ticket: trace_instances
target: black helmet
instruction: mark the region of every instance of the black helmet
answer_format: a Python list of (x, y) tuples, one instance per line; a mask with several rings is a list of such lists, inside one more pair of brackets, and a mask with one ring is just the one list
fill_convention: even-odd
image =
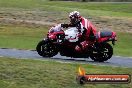
[(78, 11), (74, 11), (69, 14), (70, 22), (73, 24), (75, 24), (79, 22), (80, 21), (79, 17), (80, 19), (80, 13)]

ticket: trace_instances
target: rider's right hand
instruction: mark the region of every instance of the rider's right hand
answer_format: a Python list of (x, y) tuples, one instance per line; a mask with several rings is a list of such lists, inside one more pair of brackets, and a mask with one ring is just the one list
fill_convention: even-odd
[(61, 27), (66, 28), (70, 27), (69, 26), (69, 24), (61, 24)]

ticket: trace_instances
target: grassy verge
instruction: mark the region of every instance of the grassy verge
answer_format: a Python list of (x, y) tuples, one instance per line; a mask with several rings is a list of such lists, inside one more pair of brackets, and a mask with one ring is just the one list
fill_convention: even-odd
[(115, 46), (114, 47), (114, 53), (115, 55), (126, 56), (132, 56), (131, 50), (132, 48), (132, 40), (131, 42), (132, 38), (132, 37), (130, 37), (132, 34), (132, 33), (118, 32), (117, 33), (117, 38), (118, 40)]
[[(80, 64), (74, 63), (63, 63), (51, 61), (42, 60), (44, 61), (34, 60), (28, 60), (16, 59), (12, 58), (0, 57), (0, 87), (3, 88), (65, 88), (105, 88), (130, 88), (132, 85), (132, 83), (128, 84), (87, 84), (82, 86), (76, 83), (76, 77), (78, 68), (80, 65)], [(132, 74), (132, 68), (111, 67), (109, 66), (100, 66), (85, 64), (81, 64), (83, 66), (88, 74), (127, 74)]]
[(60, 1), (62, 2), (58, 1), (51, 1), (53, 2), (42, 0), (20, 0), (22, 1), (18, 0), (9, 0), (11, 1), (7, 0), (0, 0), (1, 4), (0, 2), (0, 7), (4, 7), (8, 8), (12, 7), (15, 8), (32, 9), (38, 9), (46, 11), (56, 11), (61, 12), (65, 13), (63, 12), (68, 12), (73, 10), (77, 10), (84, 14), (84, 15), (88, 15), (89, 13), (89, 15), (100, 16), (119, 16), (132, 17), (131, 13), (132, 11), (131, 12), (132, 4), (130, 3), (120, 3), (122, 4), (116, 3), (91, 3), (85, 2), (87, 3), (81, 2), (68, 2)]
[(47, 31), (47, 27), (44, 28), (42, 27), (37, 28), (33, 27), (29, 27), (15, 26), (11, 25), (13, 26), (9, 26), (5, 25), (7, 26), (0, 26), (0, 42), (1, 40), (0, 45), (1, 49), (2, 47), (11, 48), (27, 49), (35, 49), (36, 46), (39, 41), (43, 39), (43, 38), (46, 34), (48, 30)]

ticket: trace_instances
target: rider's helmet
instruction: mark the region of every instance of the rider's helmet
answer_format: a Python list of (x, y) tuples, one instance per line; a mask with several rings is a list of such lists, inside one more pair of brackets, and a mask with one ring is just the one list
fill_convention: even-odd
[(74, 11), (69, 14), (70, 21), (72, 24), (76, 24), (80, 21), (80, 17), (81, 17), (79, 12), (78, 11)]

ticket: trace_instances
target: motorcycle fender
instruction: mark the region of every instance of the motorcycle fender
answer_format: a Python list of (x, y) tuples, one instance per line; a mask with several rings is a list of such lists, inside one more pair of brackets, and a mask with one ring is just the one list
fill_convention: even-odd
[(49, 41), (49, 39), (47, 38), (42, 39), (45, 41)]
[(46, 38), (42, 39), (45, 41), (48, 39)]

